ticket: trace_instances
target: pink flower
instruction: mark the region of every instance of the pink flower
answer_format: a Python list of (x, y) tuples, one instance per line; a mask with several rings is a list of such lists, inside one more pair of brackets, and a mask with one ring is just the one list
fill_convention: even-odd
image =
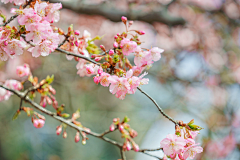
[(105, 87), (109, 86), (110, 82), (108, 79), (110, 76), (110, 74), (103, 72), (102, 71), (100, 78), (99, 76), (100, 84)]
[(48, 56), (51, 52), (51, 48), (48, 47), (51, 45), (51, 42), (47, 40), (46, 40), (42, 42), (38, 45), (36, 45), (36, 46), (29, 49), (27, 50), (31, 52), (32, 52), (32, 56), (35, 57), (39, 57), (40, 55), (44, 56)]
[(94, 83), (98, 84), (100, 81), (100, 79), (98, 75), (93, 77), (94, 79)]
[(50, 23), (54, 22), (58, 22), (60, 18), (60, 15), (58, 10), (62, 8), (62, 4), (60, 3), (50, 3), (46, 8), (47, 17), (46, 18)]
[(134, 55), (135, 55), (134, 60), (135, 65), (141, 67), (152, 64), (153, 63), (151, 53), (147, 51), (143, 51), (139, 49), (138, 49)]
[(3, 61), (7, 61), (9, 56), (8, 55), (0, 46), (0, 59)]
[(23, 66), (18, 66), (16, 70), (16, 72), (19, 77), (28, 76), (30, 73), (30, 69), (28, 64), (24, 64)]
[(35, 4), (34, 8), (36, 13), (40, 16), (43, 17), (45, 17), (45, 12), (46, 14), (45, 10), (48, 5), (46, 2), (39, 3), (38, 0)]
[(40, 119), (33, 119), (33, 123), (34, 127), (38, 128), (42, 128), (44, 126), (45, 122), (44, 120)]
[(27, 9), (24, 9), (24, 15), (23, 15), (19, 17), (18, 16), (18, 21), (20, 25), (25, 25), (26, 29), (29, 30), (29, 28), (30, 24), (35, 23), (37, 23), (41, 21), (43, 19), (38, 15), (37, 15), (35, 11), (31, 8)]
[(16, 80), (9, 79), (11, 80), (6, 80), (4, 85), (11, 89), (15, 90), (19, 90), (23, 89), (23, 87), (22, 83)]
[(191, 159), (192, 159), (197, 155), (195, 154), (199, 153), (203, 152), (203, 148), (200, 146), (196, 146), (199, 144), (195, 144), (193, 145), (192, 145), (185, 150), (183, 154), (183, 158), (186, 159), (189, 157)]
[(130, 85), (127, 80), (126, 78), (122, 77), (118, 77), (114, 75), (115, 76), (110, 76), (109, 79), (108, 79), (111, 84), (109, 88), (109, 90), (112, 94), (116, 94), (115, 96), (120, 99), (124, 99), (126, 94), (128, 91), (129, 89), (130, 91)]
[(87, 74), (93, 74), (94, 72), (94, 70), (93, 65), (86, 65), (86, 70)]
[(19, 55), (23, 54), (23, 48), (27, 47), (26, 46), (25, 42), (15, 39), (11, 39), (13, 40), (9, 41), (8, 45), (4, 48), (4, 50), (7, 54), (11, 56), (12, 54), (12, 56), (15, 55)]
[(158, 61), (161, 57), (161, 53), (165, 51), (164, 50), (157, 47), (155, 47), (150, 50), (150, 51), (152, 58), (153, 61)]
[(160, 144), (163, 149), (164, 153), (169, 156), (174, 154), (178, 154), (183, 150), (185, 145), (186, 145), (185, 139), (181, 137), (179, 137), (174, 134), (168, 134), (166, 138), (162, 140)]
[(125, 24), (127, 20), (127, 17), (123, 16), (122, 15), (121, 19)]
[(33, 40), (33, 43), (38, 44), (42, 41), (42, 39), (49, 37), (47, 36), (52, 36), (46, 31), (51, 30), (50, 23), (46, 21), (44, 21), (40, 23), (34, 23), (30, 25), (29, 26), (28, 31), (30, 31), (30, 32), (26, 34), (26, 40), (28, 41)]
[(121, 42), (120, 47), (121, 45), (122, 51), (122, 53), (127, 56), (131, 53), (136, 51), (137, 47), (137, 43), (133, 41), (128, 40), (130, 39), (124, 38)]

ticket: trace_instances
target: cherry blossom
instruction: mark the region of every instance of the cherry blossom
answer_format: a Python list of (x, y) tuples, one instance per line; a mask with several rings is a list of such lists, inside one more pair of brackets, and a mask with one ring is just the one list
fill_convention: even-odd
[(166, 138), (162, 140), (160, 144), (163, 149), (164, 153), (169, 156), (171, 155), (180, 153), (184, 148), (184, 147), (186, 144), (186, 142), (184, 138), (180, 137), (177, 137), (179, 136), (172, 134), (170, 134), (166, 136)]
[(121, 42), (120, 46), (122, 49), (122, 53), (127, 56), (131, 53), (135, 52), (137, 48), (137, 43), (133, 41), (128, 40), (130, 39), (124, 38)]
[(23, 66), (18, 66), (16, 70), (16, 72), (19, 77), (28, 76), (30, 73), (30, 69), (28, 64), (24, 64)]

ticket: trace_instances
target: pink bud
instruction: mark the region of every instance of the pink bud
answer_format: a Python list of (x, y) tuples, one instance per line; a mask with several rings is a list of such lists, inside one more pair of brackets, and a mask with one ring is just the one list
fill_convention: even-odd
[(58, 102), (56, 100), (52, 102), (54, 103), (52, 104), (53, 108), (57, 110), (58, 106)]
[(132, 142), (133, 148), (134, 151), (137, 152), (139, 151), (139, 147), (136, 143)]
[(170, 157), (171, 159), (175, 159), (176, 157), (176, 153), (174, 153), (170, 155)]
[(74, 36), (72, 35), (68, 38), (72, 41), (74, 40)]
[(113, 125), (112, 123), (109, 128), (110, 131), (114, 131), (115, 127), (114, 123)]
[(119, 126), (119, 130), (122, 131), (124, 129), (123, 125), (120, 124)]
[(110, 49), (112, 50), (109, 50), (109, 54), (111, 57), (114, 53), (114, 50)]
[(115, 34), (114, 39), (117, 39), (119, 37), (116, 35)]
[(81, 133), (77, 132), (75, 137), (75, 141), (77, 144), (80, 140), (80, 134)]
[(127, 141), (126, 146), (127, 151), (130, 151), (131, 149), (131, 143), (130, 145), (129, 141)]
[(127, 17), (123, 16), (122, 15), (121, 19), (124, 24), (126, 24), (127, 20)]
[(96, 57), (95, 60), (97, 62), (98, 62), (103, 58), (101, 57)]
[(76, 30), (75, 31), (75, 35), (80, 35), (80, 31)]
[(53, 88), (51, 87), (53, 86), (49, 86), (49, 91), (53, 94), (55, 95), (56, 94), (56, 90)]
[(95, 58), (95, 55), (91, 55), (91, 58)]
[(8, 41), (4, 41), (4, 45), (7, 46), (8, 45)]
[(47, 96), (46, 95), (46, 100), (49, 105), (53, 104), (52, 103), (52, 100)]
[(138, 33), (140, 35), (144, 35), (146, 33), (143, 31), (139, 30)]
[(56, 130), (56, 134), (59, 135), (61, 134), (62, 130), (62, 126), (60, 125), (61, 126), (57, 126)]
[(67, 132), (65, 130), (63, 133), (63, 138), (67, 138)]
[(116, 48), (118, 48), (118, 43), (116, 42), (114, 42), (113, 46)]
[(134, 138), (139, 134), (134, 130), (132, 129), (131, 128), (129, 132), (131, 137)]
[(118, 118), (114, 118), (113, 121), (115, 123), (119, 121)]
[(75, 41), (75, 44), (78, 48), (79, 44), (78, 41)]
[(42, 128), (44, 126), (45, 122), (43, 119), (33, 119), (33, 123), (34, 127), (38, 128)]

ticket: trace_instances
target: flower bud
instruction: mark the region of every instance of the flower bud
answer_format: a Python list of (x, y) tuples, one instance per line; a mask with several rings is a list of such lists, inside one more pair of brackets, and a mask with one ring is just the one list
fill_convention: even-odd
[(139, 146), (134, 142), (132, 142), (133, 150), (136, 152), (140, 151), (139, 150)]
[(80, 134), (81, 133), (77, 132), (75, 137), (75, 141), (77, 144), (80, 140)]
[(116, 42), (114, 42), (113, 46), (116, 48), (118, 48), (118, 43)]
[(137, 137), (138, 133), (134, 130), (132, 129), (131, 128), (129, 132), (131, 137), (133, 138)]
[(77, 40), (76, 39), (75, 44), (78, 48), (79, 44)]
[(122, 131), (124, 129), (123, 125), (120, 124), (119, 126), (119, 130)]
[(63, 133), (63, 138), (67, 138), (67, 132), (65, 130)]
[(82, 142), (83, 145), (87, 144), (86, 143), (86, 139), (83, 139)]
[(33, 122), (34, 127), (38, 128), (42, 128), (44, 126), (45, 122), (43, 119), (34, 119), (32, 120)]
[(110, 49), (112, 50), (109, 50), (109, 54), (111, 57), (114, 53), (114, 50)]
[(105, 53), (106, 50), (104, 46), (102, 45), (100, 45), (100, 47)]
[(126, 24), (127, 20), (127, 17), (123, 16), (122, 15), (121, 19), (124, 24)]
[(98, 62), (103, 58), (101, 57), (96, 57), (95, 60), (97, 62)]
[(117, 39), (119, 37), (116, 35), (115, 34), (114, 39)]
[(115, 127), (114, 123), (113, 125), (112, 123), (109, 128), (110, 131), (114, 131)]
[(57, 126), (56, 130), (56, 134), (59, 135), (61, 134), (62, 130), (62, 126), (60, 125), (61, 126)]
[(75, 30), (74, 34), (76, 35), (80, 35), (80, 31), (76, 30)]

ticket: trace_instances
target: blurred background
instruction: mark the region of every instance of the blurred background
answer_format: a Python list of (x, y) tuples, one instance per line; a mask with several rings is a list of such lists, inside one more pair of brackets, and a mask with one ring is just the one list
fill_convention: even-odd
[[(141, 37), (143, 47), (148, 48), (157, 46), (165, 50), (160, 61), (156, 62), (148, 72), (149, 84), (141, 88), (150, 94), (165, 111), (176, 120), (182, 120), (186, 123), (195, 118), (195, 123), (204, 128), (200, 133), (197, 140), (204, 149), (204, 153), (197, 155), (196, 160), (235, 160), (240, 159), (240, 61), (240, 27), (240, 0), (105, 0), (66, 0), (58, 1), (50, 0), (50, 2), (61, 2), (63, 6), (60, 22), (54, 25), (62, 28), (66, 32), (69, 25), (73, 24), (74, 28), (82, 32), (87, 29), (91, 34), (92, 38), (98, 35), (105, 37), (96, 44), (103, 44), (108, 49), (112, 48), (114, 34), (123, 32), (125, 28), (121, 21), (121, 16), (127, 16), (129, 20), (134, 20), (133, 28), (146, 31), (145, 35)], [(120, 100), (110, 93), (107, 88), (95, 84), (91, 78), (86, 77), (82, 78), (77, 75), (76, 62), (66, 60), (65, 54), (53, 53), (46, 57), (32, 58), (31, 54), (27, 52), (15, 59), (0, 63), (0, 81), (17, 77), (15, 72), (16, 66), (26, 63), (30, 64), (33, 74), (41, 79), (49, 75), (55, 74), (53, 86), (57, 91), (56, 96), (59, 103), (65, 103), (67, 113), (73, 113), (80, 107), (82, 124), (94, 131), (100, 133), (109, 128), (113, 118), (123, 118), (126, 114), (131, 120), (129, 124), (139, 133), (136, 142), (143, 148), (159, 148), (161, 140), (168, 134), (174, 134), (174, 125), (162, 116), (152, 102), (138, 91), (133, 95), (126, 96), (125, 100)], [(118, 148), (96, 138), (90, 136), (85, 146), (74, 142), (75, 130), (67, 128), (68, 136), (66, 140), (55, 134), (55, 129), (60, 123), (46, 116), (46, 125), (40, 129), (34, 128), (29, 117), (22, 113), (17, 120), (12, 121), (12, 116), (18, 108), (20, 100), (16, 96), (12, 96), (10, 100), (0, 103), (0, 160), (116, 160), (121, 158)], [(128, 160), (155, 160), (141, 153), (127, 152)], [(1, 3), (0, 10), (10, 18), (9, 10), (14, 6), (10, 4), (5, 5)], [(107, 135), (112, 139), (123, 142), (118, 132)], [(155, 151), (152, 155), (163, 156), (162, 151)], [(49, 105), (48, 110), (53, 110)], [(17, 22), (13, 22), (9, 25), (13, 25)]]

